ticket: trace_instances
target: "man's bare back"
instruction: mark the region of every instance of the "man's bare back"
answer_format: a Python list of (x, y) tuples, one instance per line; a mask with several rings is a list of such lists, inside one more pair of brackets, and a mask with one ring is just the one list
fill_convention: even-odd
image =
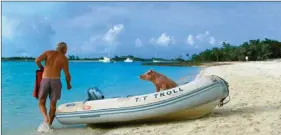
[[(39, 107), (42, 114), (44, 118), (44, 123), (48, 123), (48, 125), (52, 125), (55, 115), (57, 100), (59, 100), (61, 96), (61, 94), (62, 84), (60, 78), (62, 68), (64, 71), (66, 80), (67, 88), (69, 91), (72, 87), (70, 81), (71, 81), (71, 77), (69, 72), (68, 61), (67, 57), (65, 55), (67, 52), (67, 47), (66, 43), (62, 42), (61, 42), (56, 45), (57, 46), (56, 50), (50, 50), (45, 52), (38, 57), (35, 61), (38, 67), (42, 70), (44, 69), (42, 78), (40, 85), (38, 97), (39, 97)], [(48, 94), (49, 96), (51, 101), (50, 105), (50, 109), (49, 116), (47, 116), (47, 112), (45, 104)], [(40, 62), (45, 61), (45, 66), (44, 68)], [(39, 126), (38, 131), (42, 131), (40, 127)]]
[(61, 71), (64, 67), (67, 68), (68, 61), (66, 57), (66, 56), (59, 52), (54, 50), (50, 50), (45, 52), (46, 58), (45, 65), (44, 69), (43, 78), (60, 78), (61, 72)]

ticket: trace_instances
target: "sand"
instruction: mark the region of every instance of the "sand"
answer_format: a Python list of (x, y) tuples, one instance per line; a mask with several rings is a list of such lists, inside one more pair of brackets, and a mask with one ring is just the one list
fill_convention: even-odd
[(83, 129), (85, 134), (94, 135), (191, 135), (246, 135), (281, 135), (281, 63), (279, 59), (274, 61), (258, 62), (234, 62), (230, 65), (225, 65), (206, 67), (203, 68), (197, 77), (208, 75), (217, 75), (226, 80), (229, 84), (231, 101), (223, 107), (217, 108), (210, 114), (202, 118), (194, 120), (186, 120), (173, 122), (151, 123), (145, 123), (126, 125), (112, 126), (106, 127), (89, 126)]

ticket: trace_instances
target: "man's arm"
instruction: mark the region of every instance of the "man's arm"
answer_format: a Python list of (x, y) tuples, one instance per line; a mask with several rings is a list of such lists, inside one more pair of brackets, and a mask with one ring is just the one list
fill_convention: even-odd
[(47, 57), (47, 55), (45, 51), (44, 53), (40, 55), (40, 56), (35, 59), (35, 62), (40, 69), (43, 70), (44, 67), (42, 66), (41, 61), (45, 60)]
[(67, 85), (70, 85), (71, 77), (69, 71), (69, 65), (68, 67), (69, 63), (68, 65), (68, 60), (69, 59), (65, 58), (65, 63), (63, 69), (65, 74), (66, 80)]

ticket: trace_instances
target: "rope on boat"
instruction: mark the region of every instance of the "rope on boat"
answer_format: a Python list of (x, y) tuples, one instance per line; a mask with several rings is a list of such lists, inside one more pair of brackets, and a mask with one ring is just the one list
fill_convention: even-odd
[[(217, 106), (221, 107), (228, 103), (229, 101), (230, 103), (230, 96), (228, 96), (227, 97), (220, 100), (220, 104)], [(224, 100), (228, 97), (228, 101), (224, 102)]]

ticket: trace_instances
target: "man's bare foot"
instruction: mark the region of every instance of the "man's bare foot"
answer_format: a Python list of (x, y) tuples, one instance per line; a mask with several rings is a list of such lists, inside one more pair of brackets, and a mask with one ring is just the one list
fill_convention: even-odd
[(46, 123), (45, 119), (44, 122), (41, 124), (39, 126), (37, 130), (39, 132), (47, 132), (52, 133), (54, 131), (51, 126), (47, 123)]
[(46, 117), (45, 116), (44, 121), (47, 125), (49, 123), (49, 119), (50, 118)]

